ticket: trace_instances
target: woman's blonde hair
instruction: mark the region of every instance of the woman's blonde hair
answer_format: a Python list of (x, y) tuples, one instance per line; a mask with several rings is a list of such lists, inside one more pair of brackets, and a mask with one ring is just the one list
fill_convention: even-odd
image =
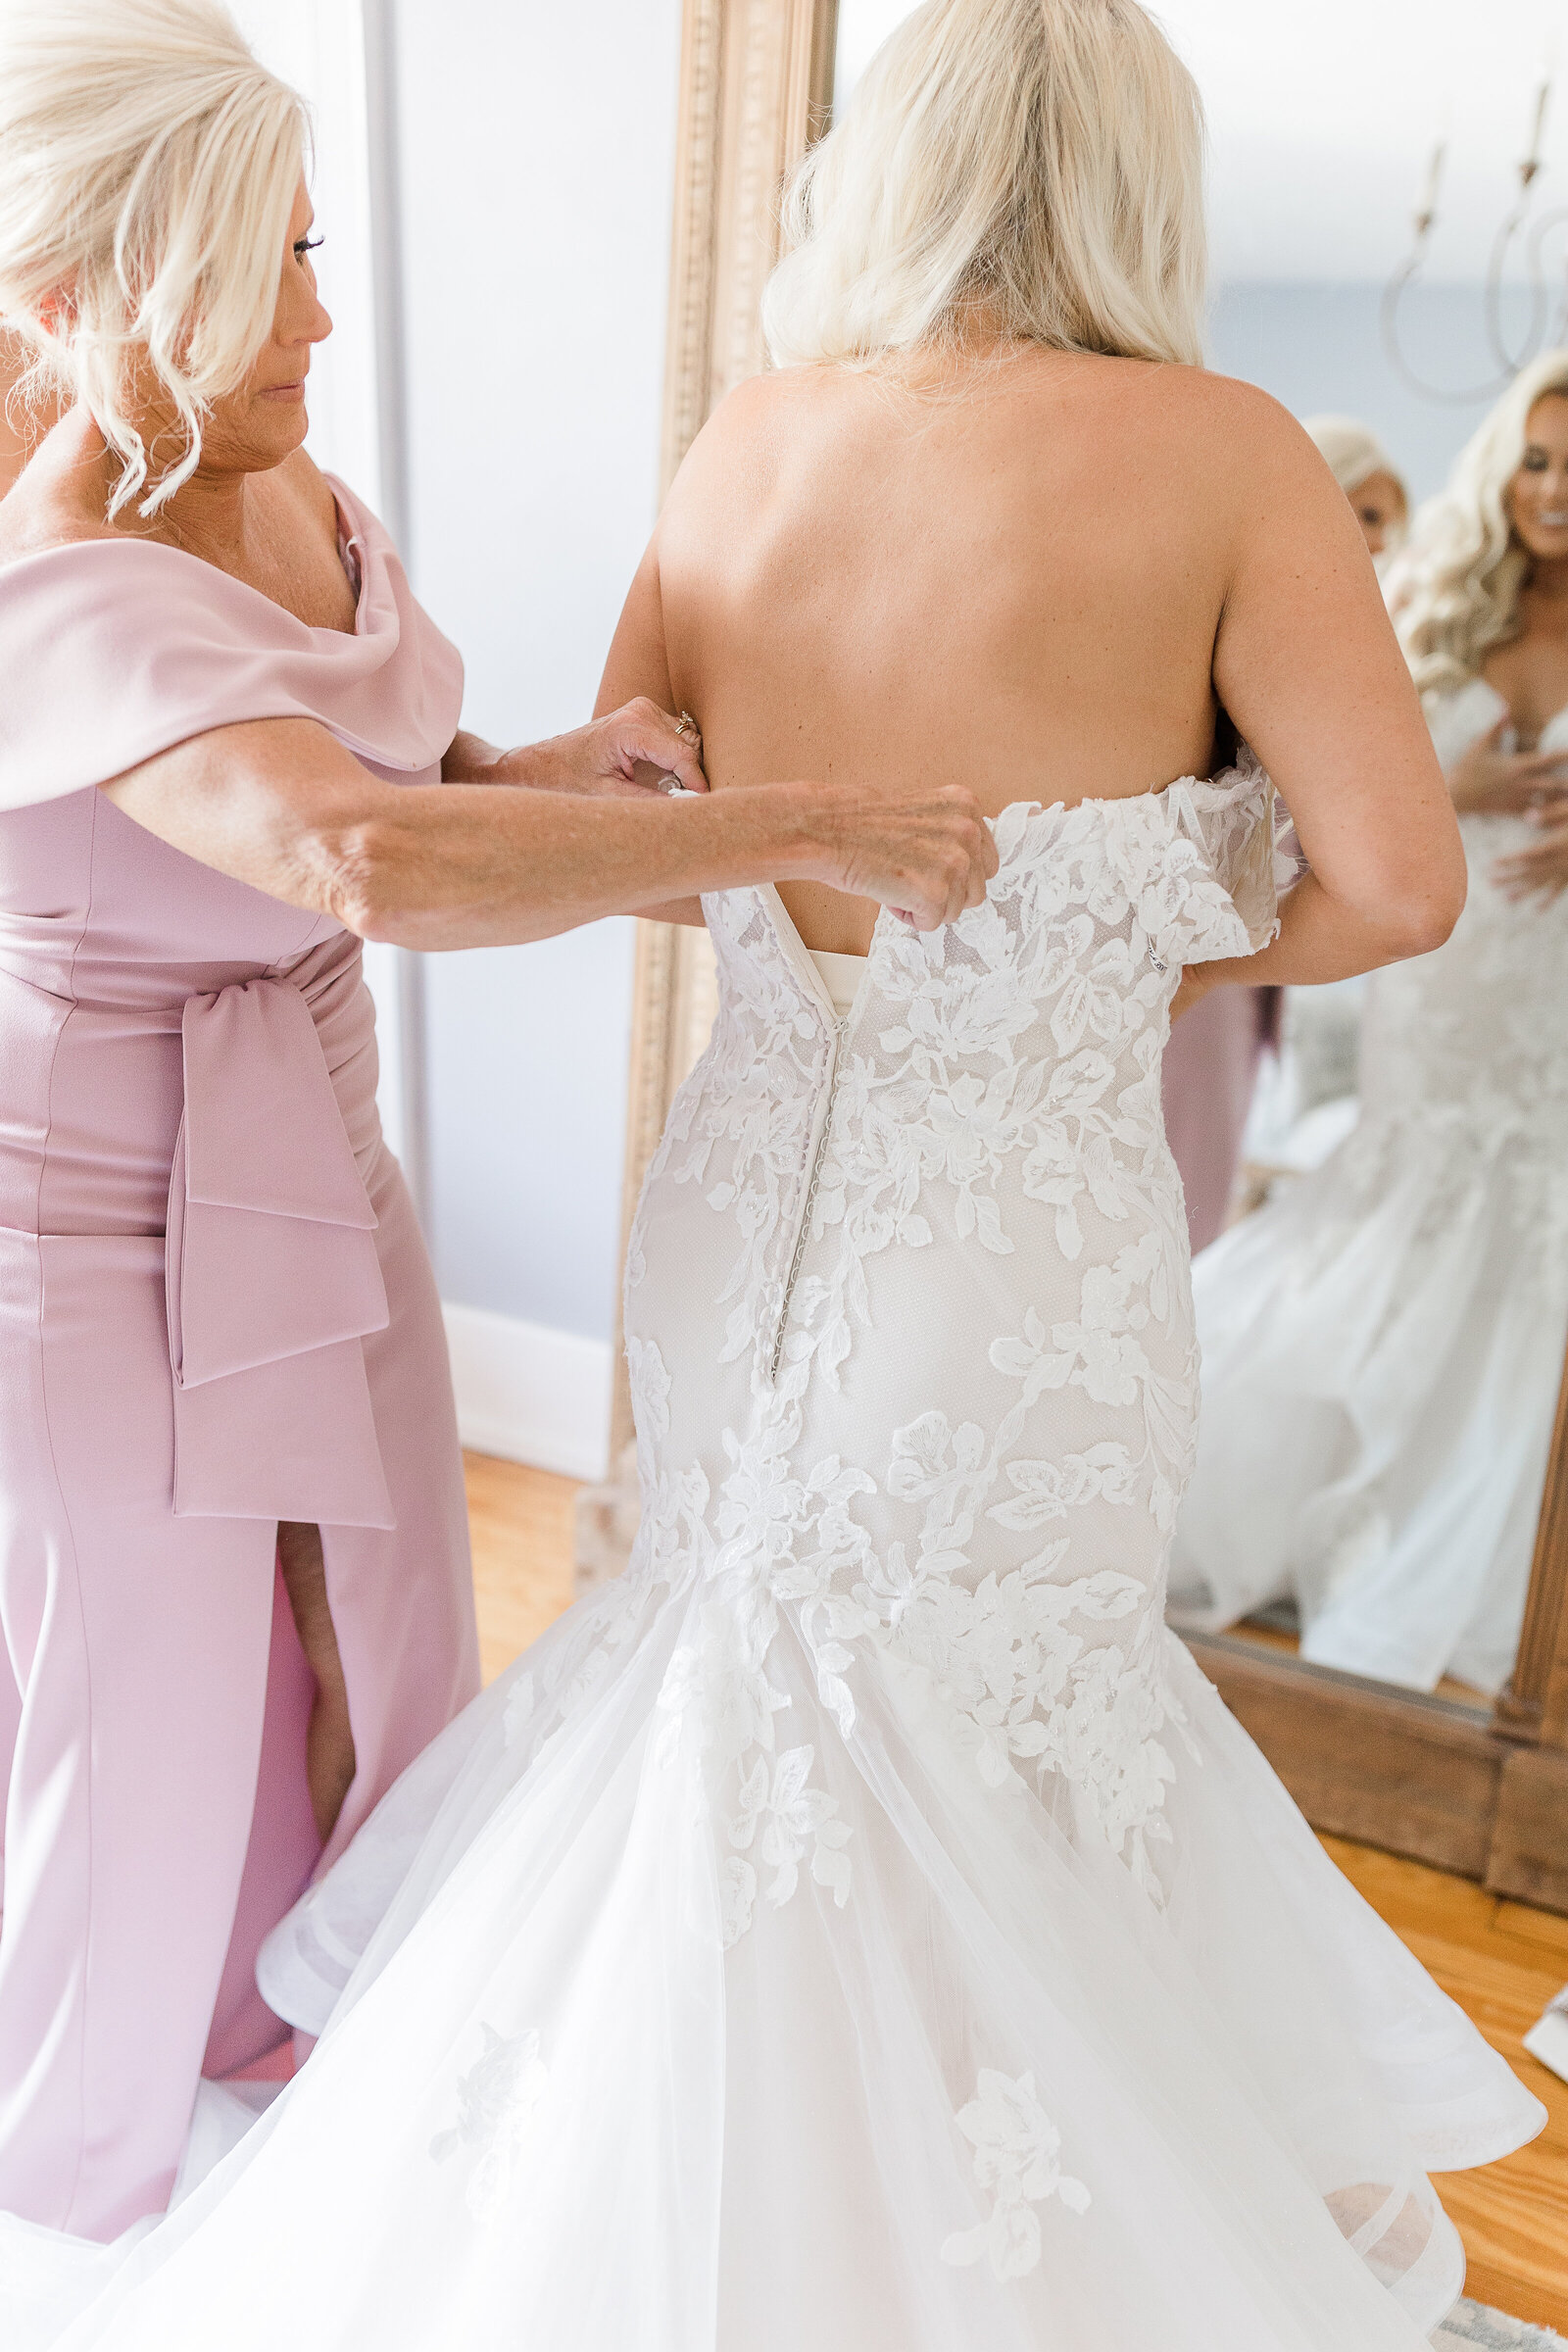
[[(257, 62), (220, 0), (0, 0), (0, 318), (20, 336), (31, 359), (23, 390), (47, 388), (85, 404), (123, 464), (109, 514), (144, 490), (140, 513), (153, 514), (194, 470), (211, 403), (240, 386), (271, 330), (290, 211), (304, 165), (307, 129), (301, 98)], [(126, 409), (133, 374), (149, 361), (180, 420), (180, 450), (152, 479), (153, 459)]]
[(973, 309), (1005, 336), (1056, 348), (1200, 365), (1205, 270), (1202, 106), (1193, 79), (1138, 0), (924, 0), (880, 48), (832, 129), (799, 167), (784, 201), (788, 250), (765, 289), (762, 318), (774, 363), (866, 364), (956, 336)]
[(1341, 489), (1349, 496), (1376, 473), (1385, 473), (1396, 484), (1403, 504), (1408, 507), (1408, 495), (1402, 478), (1383, 444), (1369, 426), (1353, 416), (1324, 413), (1303, 418), (1303, 428), (1323, 457)]
[(1529, 413), (1544, 394), (1568, 394), (1568, 350), (1544, 355), (1521, 372), (1457, 458), (1446, 489), (1418, 510), (1408, 542), (1390, 576), (1388, 600), (1417, 686), (1423, 693), (1459, 686), (1478, 673), (1485, 652), (1518, 634), (1518, 595), (1530, 569), (1530, 558), (1514, 534), (1503, 501), (1527, 449)]

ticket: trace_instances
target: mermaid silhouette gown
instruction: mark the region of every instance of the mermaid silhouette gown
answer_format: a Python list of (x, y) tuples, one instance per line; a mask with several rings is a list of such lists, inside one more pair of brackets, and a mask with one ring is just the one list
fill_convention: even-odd
[[(1491, 880), (1495, 860), (1535, 838), (1523, 816), (1470, 814), (1459, 820), (1469, 862), (1469, 899), (1451, 938), (1436, 952), (1373, 975), (1362, 1023), (1359, 1123), (1328, 1162), (1220, 1239), (1194, 1267), (1204, 1401), (1195, 1475), (1179, 1521), (1171, 1576), (1174, 1622), (1212, 1630), (1287, 1594), (1300, 1610), (1302, 1654), (1317, 1663), (1429, 1690), (1446, 1673), (1490, 1693), (1508, 1677), (1518, 1645), (1568, 1329), (1568, 897), (1513, 903)], [(1446, 768), (1508, 712), (1499, 695), (1480, 678), (1426, 701), (1435, 743)], [(1543, 748), (1568, 750), (1568, 710), (1543, 731)]]
[(771, 889), (709, 899), (721, 993), (711, 1045), (676, 1099), (635, 1218), (625, 1287), (644, 1517), (627, 1575), (570, 1611), (425, 1753), (263, 1952), (267, 1997), (323, 2041), (249, 2138), (122, 2266), (60, 2342), (72, 2352), (255, 2352), (547, 2345), (587, 2352), (1415, 2352), (1459, 2287), (1463, 2257), (1424, 2173), (1496, 2157), (1537, 2131), (1543, 2111), (1342, 1878), (1162, 1620), (1164, 1558), (1195, 1438), (1196, 1366), (1181, 1193), (1160, 1128), (1160, 1054), (1182, 963), (1246, 952), (1273, 922), (1271, 794), (1253, 766), (1137, 800), (1005, 810), (988, 902), (928, 938), (882, 916), (855, 1001), (843, 1016)]

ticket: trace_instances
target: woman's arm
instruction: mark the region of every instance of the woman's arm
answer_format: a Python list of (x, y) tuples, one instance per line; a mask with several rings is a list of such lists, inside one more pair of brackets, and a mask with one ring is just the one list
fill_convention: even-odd
[(1271, 402), (1242, 387), (1216, 384), (1217, 397), (1234, 401), (1228, 426), (1235, 555), (1214, 656), (1214, 687), (1226, 710), (1266, 766), (1290, 811), (1310, 869), (1283, 901), (1279, 937), (1258, 955), (1188, 968), (1177, 1009), (1185, 1009), (1213, 984), (1322, 983), (1430, 951), (1446, 939), (1464, 904), (1467, 870), (1449, 794), (1351, 510), (1301, 429)]
[(517, 943), (554, 935), (604, 915), (644, 912), (701, 892), (798, 878), (815, 878), (906, 912), (920, 929), (932, 929), (981, 901), (997, 853), (972, 796), (956, 785), (847, 797), (817, 783), (776, 783), (740, 793), (676, 800), (649, 792), (622, 799), (492, 785), (394, 786), (369, 773), (317, 721), (269, 718), (211, 730), (154, 758), (102, 787), (129, 817), (185, 854), (289, 904), (332, 916), (363, 936), (428, 950)]
[[(596, 706), (596, 718), (634, 697), (645, 697), (665, 710), (674, 706), (675, 698), (669, 672), (663, 624), (656, 533), (633, 579), (606, 662)], [(701, 926), (705, 920), (699, 898), (677, 900), (646, 910), (653, 919)]]
[(443, 782), (524, 786), (537, 790), (621, 796), (640, 794), (670, 774), (688, 791), (707, 791), (698, 743), (678, 726), (656, 701), (640, 696), (606, 710), (588, 726), (537, 744), (503, 751), (467, 731), (460, 731), (442, 760)]

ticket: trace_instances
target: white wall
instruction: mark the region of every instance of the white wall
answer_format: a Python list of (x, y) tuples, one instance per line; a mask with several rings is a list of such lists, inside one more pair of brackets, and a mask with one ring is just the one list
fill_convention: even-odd
[[(1380, 318), (1381, 287), (1364, 282), (1327, 283), (1232, 281), (1217, 289), (1208, 337), (1210, 363), (1216, 369), (1261, 385), (1301, 418), (1322, 412), (1349, 413), (1366, 420), (1379, 433), (1417, 501), (1441, 487), (1458, 451), (1491, 408), (1493, 398), (1438, 404), (1415, 395), (1395, 367), (1384, 344)], [(1429, 381), (1456, 388), (1485, 384), (1496, 371), (1485, 339), (1482, 285), (1439, 282), (1410, 289), (1400, 308), (1402, 349)]]
[[(393, 16), (408, 436), (409, 554), (416, 590), (467, 662), (466, 724), (502, 744), (536, 739), (586, 721), (619, 606), (655, 517), (678, 61), (679, 0), (607, 0), (562, 9), (542, 0), (404, 1)], [(453, 1303), (460, 1398), (469, 1435), (583, 1473), (602, 1466), (616, 1265), (630, 1006), (631, 926), (622, 922), (525, 949), (431, 956), (424, 966), (429, 1234), (443, 1297)], [(559, 1428), (534, 1408), (564, 1397)], [(597, 1350), (598, 1373), (585, 1369), (581, 1341)]]
[[(538, 738), (586, 721), (621, 601), (655, 517), (678, 61), (679, 0), (601, 0), (563, 9), (543, 0), (406, 0), (394, 18), (408, 427), (409, 553), (418, 593), (467, 661), (466, 723), (503, 744)], [(433, 956), (425, 963), (430, 1237), (444, 1298), (607, 1346), (612, 1325), (630, 1004), (631, 925), (610, 924), (532, 948)]]

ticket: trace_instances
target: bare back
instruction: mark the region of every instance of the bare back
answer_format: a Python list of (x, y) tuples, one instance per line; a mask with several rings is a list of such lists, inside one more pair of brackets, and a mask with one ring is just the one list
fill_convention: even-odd
[[(1125, 797), (1211, 768), (1221, 705), (1288, 788), (1305, 760), (1319, 772), (1349, 760), (1363, 772), (1370, 735), (1432, 770), (1424, 730), (1353, 516), (1303, 433), (1266, 395), (1200, 370), (1029, 348), (914, 383), (830, 367), (792, 369), (743, 385), (703, 431), (672, 491), (621, 628), (602, 702), (628, 690), (670, 695), (701, 721), (709, 778), (716, 790), (787, 776), (890, 786), (917, 775), (964, 783), (993, 816), (1011, 802)], [(782, 893), (811, 946), (863, 951), (875, 909), (806, 882)]]

